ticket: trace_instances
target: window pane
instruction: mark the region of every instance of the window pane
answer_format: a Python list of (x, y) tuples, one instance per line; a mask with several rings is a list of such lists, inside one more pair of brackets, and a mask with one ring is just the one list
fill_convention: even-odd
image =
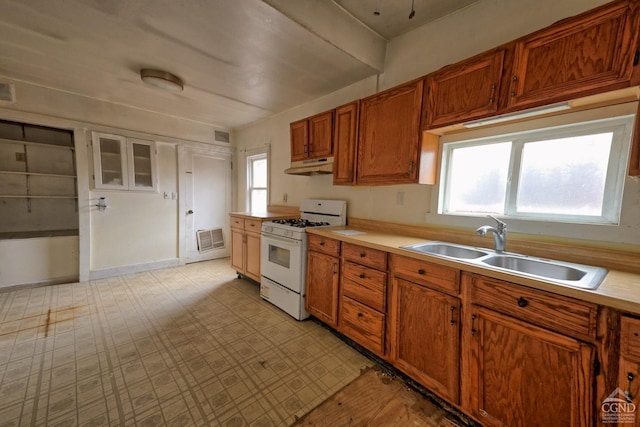
[(510, 159), (511, 142), (504, 142), (495, 144), (456, 148), (451, 150), (449, 185), (448, 192), (448, 212), (504, 213), (506, 189)]
[(132, 143), (134, 166), (134, 179), (136, 187), (152, 187), (151, 164), (151, 146), (144, 144), (140, 144)]
[(255, 212), (267, 212), (267, 190), (263, 189), (256, 190), (255, 188), (250, 191), (251, 196), (250, 203), (250, 211)]
[(102, 173), (102, 184), (123, 185), (121, 149), (121, 142), (117, 140), (106, 138), (100, 138), (100, 157)]
[(267, 158), (261, 158), (260, 159), (256, 159), (251, 162), (252, 171), (251, 169), (252, 184), (251, 187), (258, 187), (267, 188)]
[(577, 215), (601, 216), (603, 212), (603, 203), (608, 164), (613, 136), (612, 132), (535, 142), (524, 144), (516, 209), (520, 212)]

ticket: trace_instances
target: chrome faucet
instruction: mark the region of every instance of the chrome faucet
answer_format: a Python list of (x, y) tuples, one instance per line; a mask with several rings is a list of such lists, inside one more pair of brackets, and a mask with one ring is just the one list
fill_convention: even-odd
[(493, 234), (494, 241), (495, 251), (499, 253), (504, 252), (506, 243), (507, 224), (492, 215), (486, 215), (493, 219), (497, 222), (497, 226), (493, 227), (488, 225), (480, 226), (476, 231), (477, 235), (484, 236), (489, 232)]

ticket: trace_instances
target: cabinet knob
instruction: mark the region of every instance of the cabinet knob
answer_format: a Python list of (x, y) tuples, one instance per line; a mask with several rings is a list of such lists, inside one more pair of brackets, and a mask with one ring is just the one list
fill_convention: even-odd
[(359, 278), (363, 279), (364, 277), (365, 279), (365, 274), (364, 273), (360, 273), (359, 276)]
[(358, 255), (362, 258), (363, 258), (367, 255), (365, 253), (361, 253)]
[(363, 315), (361, 312), (358, 312), (357, 315), (357, 317), (361, 318)]
[(426, 273), (424, 269), (419, 269), (418, 272), (418, 274), (423, 275)]
[(320, 246), (324, 246), (325, 244), (325, 242), (320, 242)]
[(193, 215), (194, 211), (190, 209), (190, 210), (187, 211), (187, 214), (191, 215), (192, 213)]
[(523, 297), (520, 297), (517, 302), (518, 306), (523, 308), (528, 306), (529, 303), (530, 302)]

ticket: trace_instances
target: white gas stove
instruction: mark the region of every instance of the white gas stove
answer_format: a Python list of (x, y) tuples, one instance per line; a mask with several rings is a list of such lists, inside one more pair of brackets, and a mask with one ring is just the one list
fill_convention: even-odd
[(298, 320), (303, 320), (309, 316), (305, 308), (306, 283), (307, 241), (306, 229), (312, 227), (346, 225), (346, 201), (314, 199), (304, 199), (300, 207), (301, 219), (293, 219), (277, 220), (263, 223), (261, 239), (261, 280), (260, 295)]

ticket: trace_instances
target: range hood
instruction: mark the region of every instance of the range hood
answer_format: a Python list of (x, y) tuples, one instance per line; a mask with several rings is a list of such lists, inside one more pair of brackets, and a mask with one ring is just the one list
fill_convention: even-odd
[(333, 157), (325, 158), (301, 161), (291, 163), (291, 167), (285, 170), (286, 174), (311, 176), (309, 175), (329, 174), (333, 174)]

